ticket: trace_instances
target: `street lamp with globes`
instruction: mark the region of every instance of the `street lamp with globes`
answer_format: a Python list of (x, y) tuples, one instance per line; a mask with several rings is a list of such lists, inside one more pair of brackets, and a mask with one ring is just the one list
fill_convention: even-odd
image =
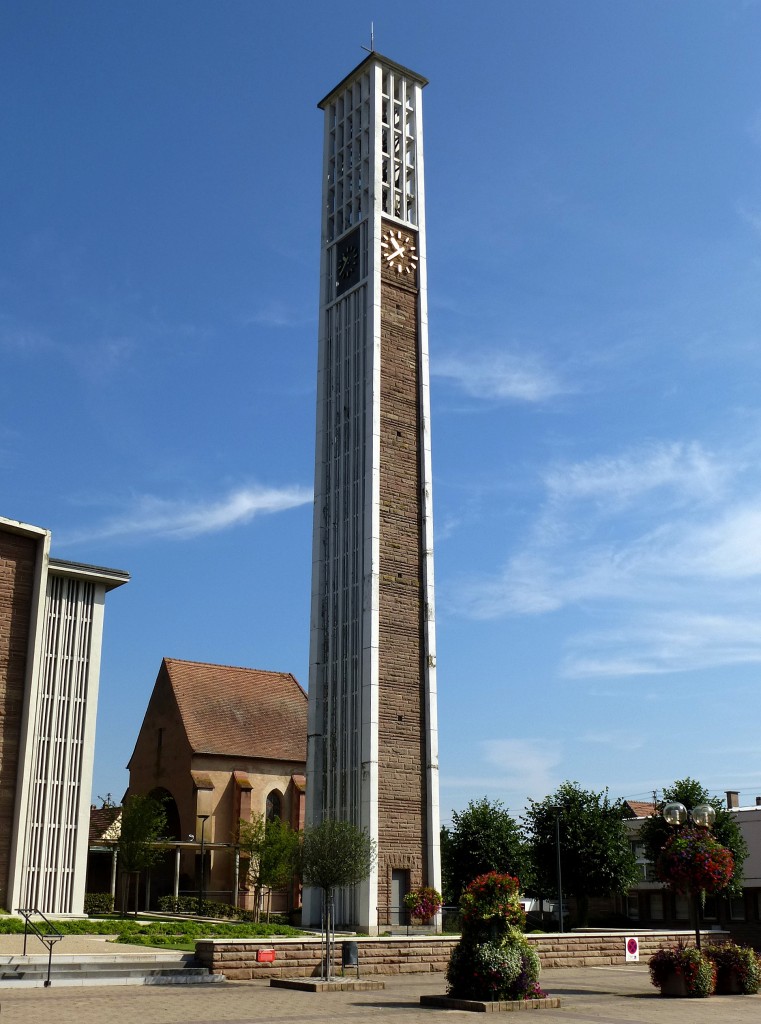
[[(662, 814), (665, 821), (671, 826), (680, 827), (685, 824), (690, 823), (710, 830), (716, 820), (716, 809), (708, 803), (699, 804), (690, 811), (680, 801), (673, 801), (666, 804), (663, 808)], [(699, 906), (699, 897), (697, 892), (693, 892), (693, 905), (695, 920), (695, 939), (697, 948), (701, 949)]]

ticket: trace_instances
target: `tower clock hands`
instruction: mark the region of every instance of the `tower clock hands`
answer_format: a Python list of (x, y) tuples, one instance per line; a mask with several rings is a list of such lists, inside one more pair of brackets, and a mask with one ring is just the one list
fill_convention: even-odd
[(418, 258), (415, 252), (415, 243), (410, 235), (403, 236), (400, 231), (389, 230), (382, 237), (381, 246), (385, 251), (383, 256), (389, 268), (400, 274), (411, 274), (414, 268)]
[(387, 254), (386, 258), (390, 261), (398, 256), (402, 257), (404, 255), (406, 247), (400, 244), (394, 235), (390, 233), (389, 239), (395, 248), (394, 252)]
[(351, 246), (339, 257), (337, 269), (337, 276), (342, 279), (349, 277), (354, 271), (358, 257), (358, 252), (355, 246)]

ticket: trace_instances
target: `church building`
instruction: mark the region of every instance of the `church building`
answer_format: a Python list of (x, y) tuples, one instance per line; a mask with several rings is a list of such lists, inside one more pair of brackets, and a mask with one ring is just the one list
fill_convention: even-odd
[[(254, 817), (278, 818), (299, 831), (304, 823), (307, 695), (292, 674), (168, 658), (163, 658), (129, 764), (129, 794), (151, 795), (162, 800), (166, 812), (170, 854), (162, 867), (153, 869), (149, 892), (141, 893), (141, 903), (154, 909), (160, 896), (190, 896), (202, 890), (210, 900), (252, 910), (253, 895), (246, 883), (246, 871), (237, 846), (240, 820), (251, 821)], [(277, 894), (272, 910), (293, 910), (299, 902), (298, 886), (290, 893)]]

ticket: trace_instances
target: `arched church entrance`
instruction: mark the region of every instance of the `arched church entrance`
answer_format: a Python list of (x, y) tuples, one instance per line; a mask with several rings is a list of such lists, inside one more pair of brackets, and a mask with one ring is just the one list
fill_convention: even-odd
[[(146, 888), (144, 905), (151, 910), (158, 910), (161, 897), (174, 894), (175, 860), (175, 847), (169, 847), (162, 855), (158, 862), (150, 869), (145, 881)], [(182, 840), (180, 817), (176, 801), (170, 791), (162, 787), (157, 787), (148, 795), (161, 803), (166, 814), (166, 824), (165, 835), (168, 840)]]

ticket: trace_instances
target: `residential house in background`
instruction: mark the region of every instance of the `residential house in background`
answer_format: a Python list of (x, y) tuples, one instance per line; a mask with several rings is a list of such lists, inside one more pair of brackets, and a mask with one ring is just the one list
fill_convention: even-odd
[[(741, 895), (734, 899), (707, 896), (702, 909), (702, 927), (709, 929), (714, 926), (727, 929), (734, 939), (761, 948), (761, 797), (756, 798), (756, 805), (740, 807), (738, 791), (727, 791), (727, 808), (733, 815), (748, 845), (749, 855), (743, 867), (743, 890)], [(619, 908), (633, 926), (649, 928), (690, 928), (692, 924), (690, 901), (688, 896), (674, 893), (656, 878), (653, 864), (647, 859), (643, 845), (638, 839), (639, 828), (646, 817), (656, 812), (655, 804), (628, 800), (628, 806), (636, 816), (627, 821), (635, 854), (640, 865), (641, 879), (638, 885), (630, 891)]]
[(118, 856), (117, 844), (120, 836), (122, 807), (110, 805), (99, 807), (92, 805), (90, 809), (89, 846), (87, 870), (86, 893), (110, 893), (114, 898), (114, 905), (116, 905), (117, 860)]

